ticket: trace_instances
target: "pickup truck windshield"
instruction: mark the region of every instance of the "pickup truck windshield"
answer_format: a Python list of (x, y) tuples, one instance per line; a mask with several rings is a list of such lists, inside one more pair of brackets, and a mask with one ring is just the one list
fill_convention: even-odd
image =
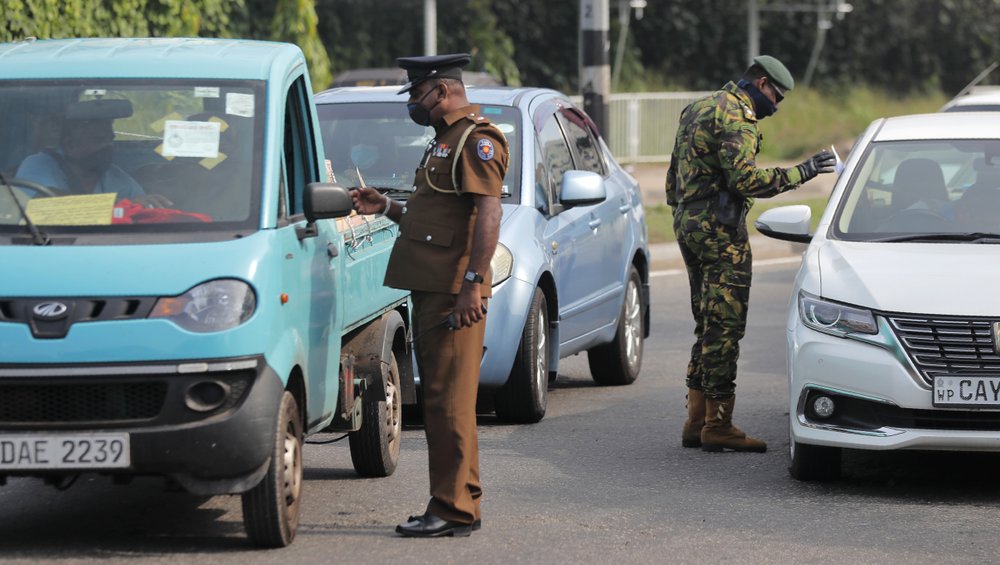
[[(365, 185), (400, 193), (412, 192), (415, 170), (434, 135), (434, 128), (417, 125), (409, 118), (405, 103), (385, 102), (338, 102), (319, 104), (318, 111), (324, 148), (337, 183), (347, 187)], [(480, 111), (506, 135), (510, 150), (510, 164), (502, 188), (505, 202), (515, 203), (507, 198), (516, 198), (520, 174), (519, 111), (514, 107), (480, 104)]]
[(27, 234), (24, 213), (38, 229), (50, 233), (101, 235), (174, 232), (251, 230), (258, 226), (261, 176), (263, 81), (179, 80), (127, 80), (0, 81), (0, 173), (8, 186), (0, 183), (0, 235)]

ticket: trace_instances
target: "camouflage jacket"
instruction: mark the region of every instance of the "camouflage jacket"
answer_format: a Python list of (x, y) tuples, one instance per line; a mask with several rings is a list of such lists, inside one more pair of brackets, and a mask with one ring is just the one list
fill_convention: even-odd
[(682, 112), (666, 180), (667, 203), (674, 208), (680, 203), (715, 198), (722, 186), (747, 199), (758, 197), (768, 198), (795, 188), (801, 183), (801, 175), (796, 167), (760, 169), (755, 164), (762, 140), (752, 102), (748, 94), (733, 82), (728, 82), (722, 89), (687, 106)]

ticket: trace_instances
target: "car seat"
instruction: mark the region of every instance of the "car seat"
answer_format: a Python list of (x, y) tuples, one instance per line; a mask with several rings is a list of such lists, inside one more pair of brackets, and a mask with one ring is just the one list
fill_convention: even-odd
[(922, 158), (905, 159), (898, 165), (892, 185), (892, 207), (897, 213), (907, 209), (919, 203), (923, 203), (925, 207), (935, 209), (948, 201), (948, 195), (942, 171), (938, 163), (930, 159)]

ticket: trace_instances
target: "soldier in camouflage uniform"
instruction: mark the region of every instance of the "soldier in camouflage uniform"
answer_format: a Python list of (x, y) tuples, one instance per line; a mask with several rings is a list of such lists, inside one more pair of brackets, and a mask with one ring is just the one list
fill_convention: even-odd
[(728, 82), (722, 89), (689, 105), (682, 113), (666, 181), (666, 196), (674, 215), (674, 229), (688, 273), (696, 335), (687, 372), (688, 416), (682, 434), (682, 445), (710, 451), (766, 451), (766, 443), (747, 435), (732, 424), (739, 340), (744, 336), (751, 279), (751, 254), (744, 216), (755, 198), (767, 198), (796, 188), (820, 173), (833, 172), (836, 157), (824, 150), (793, 168), (757, 168), (755, 161), (762, 139), (756, 122), (774, 113), (780, 100), (795, 86), (791, 74), (780, 61), (767, 55), (757, 57), (738, 83)]

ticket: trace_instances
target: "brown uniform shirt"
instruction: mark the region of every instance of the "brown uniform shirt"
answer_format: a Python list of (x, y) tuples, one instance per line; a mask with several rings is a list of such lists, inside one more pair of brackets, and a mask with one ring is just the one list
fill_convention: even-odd
[[(435, 127), (436, 137), (429, 145), (416, 171), (414, 191), (403, 208), (399, 223), (400, 234), (395, 243), (389, 261), (384, 282), (386, 286), (409, 290), (455, 294), (459, 293), (469, 261), (477, 212), (472, 194), (500, 197), (503, 179), (508, 169), (509, 154), (507, 141), (503, 134), (480, 113), (478, 105), (470, 105), (445, 115), (443, 124)], [(486, 272), (481, 287), (484, 298), (491, 296), (491, 272)]]

